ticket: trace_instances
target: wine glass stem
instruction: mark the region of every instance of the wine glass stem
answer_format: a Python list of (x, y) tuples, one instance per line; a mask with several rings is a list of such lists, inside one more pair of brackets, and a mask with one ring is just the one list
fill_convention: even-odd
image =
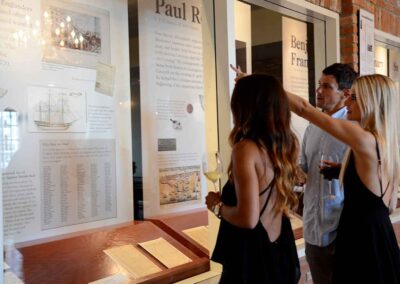
[(328, 182), (330, 194), (331, 196), (335, 196), (335, 192), (332, 185), (332, 181), (330, 179)]
[(214, 192), (218, 192), (216, 182), (213, 182), (214, 190)]

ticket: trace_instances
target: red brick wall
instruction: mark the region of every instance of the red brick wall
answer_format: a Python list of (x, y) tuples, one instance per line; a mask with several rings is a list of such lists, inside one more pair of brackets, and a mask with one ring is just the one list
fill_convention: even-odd
[(375, 28), (385, 32), (396, 36), (400, 36), (400, 0), (305, 0), (307, 1), (334, 11), (340, 13), (340, 30), (341, 62), (352, 64), (355, 69), (358, 70), (358, 38), (357, 11), (360, 9), (364, 9), (375, 15)]
[(341, 9), (341, 4), (342, 0), (305, 0), (307, 1), (320, 6), (334, 11), (340, 13)]

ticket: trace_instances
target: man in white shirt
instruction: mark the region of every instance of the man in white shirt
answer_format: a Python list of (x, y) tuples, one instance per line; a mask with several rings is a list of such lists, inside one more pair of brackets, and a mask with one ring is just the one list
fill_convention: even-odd
[[(337, 228), (343, 204), (344, 192), (339, 189), (338, 179), (334, 179), (331, 181), (324, 179), (320, 172), (319, 167), (322, 155), (326, 156), (337, 157), (341, 161), (347, 146), (338, 140), (311, 123), (306, 130), (303, 138), (300, 165), (303, 171), (307, 173), (307, 182), (303, 199), (304, 205), (303, 212), (304, 238), (306, 243), (305, 250), (306, 258), (310, 268), (314, 284), (332, 284), (333, 254)], [(348, 95), (352, 84), (357, 75), (355, 71), (348, 65), (336, 63), (325, 68), (322, 72), (316, 92), (316, 105), (324, 112), (333, 117), (345, 119), (347, 110), (343, 104)]]

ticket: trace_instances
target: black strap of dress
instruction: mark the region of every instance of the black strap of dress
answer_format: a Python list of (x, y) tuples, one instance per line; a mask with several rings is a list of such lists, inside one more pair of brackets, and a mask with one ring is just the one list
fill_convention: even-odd
[(265, 210), (268, 204), (270, 197), (271, 197), (272, 187), (275, 180), (275, 175), (267, 187), (261, 192), (260, 192), (259, 196), (263, 195), (267, 190), (271, 188), (271, 190), (270, 190), (267, 198), (266, 201), (263, 206), (260, 212), (260, 215), (259, 216), (261, 217)]
[(384, 192), (383, 192), (381, 176), (381, 160), (379, 148), (377, 138), (376, 140), (376, 136), (375, 138), (376, 144), (376, 148), (378, 160), (378, 177), (380, 186), (381, 196), (379, 197), (383, 198), (387, 191), (390, 183), (388, 182), (387, 186)]

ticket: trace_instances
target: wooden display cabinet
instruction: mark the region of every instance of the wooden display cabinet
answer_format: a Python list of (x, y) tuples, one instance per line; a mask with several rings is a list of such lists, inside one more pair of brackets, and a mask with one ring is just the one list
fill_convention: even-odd
[[(72, 236), (65, 236), (61, 239), (48, 240), (42, 243), (25, 243), (17, 246), (18, 251), (23, 255), (23, 265), (19, 276), (26, 284), (47, 283), (87, 283), (119, 273), (128, 274), (106, 254), (103, 250), (129, 244), (133, 245), (162, 237), (193, 261), (170, 269), (169, 269), (142, 248), (137, 248), (163, 271), (136, 279), (131, 278), (133, 283), (173, 283), (204, 272), (209, 271), (209, 260), (207, 255), (197, 253), (192, 251), (178, 240), (149, 221), (135, 221), (116, 226), (101, 229)], [(14, 269), (11, 263), (11, 269), (18, 274), (18, 269)]]

